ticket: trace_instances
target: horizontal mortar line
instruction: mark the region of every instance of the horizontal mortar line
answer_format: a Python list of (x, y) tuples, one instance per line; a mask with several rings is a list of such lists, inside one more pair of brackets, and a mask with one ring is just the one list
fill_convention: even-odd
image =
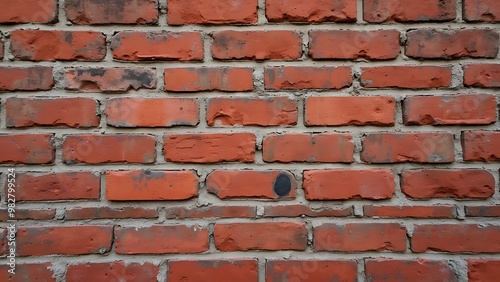
[[(146, 228), (158, 225), (162, 226), (185, 225), (193, 227), (198, 226), (205, 227), (212, 223), (222, 224), (263, 223), (280, 223), (285, 222), (302, 223), (309, 222), (315, 227), (325, 224), (391, 224), (396, 223), (403, 226), (422, 225), (440, 225), (447, 224), (459, 226), (469, 224), (474, 225), (479, 224), (483, 224), (500, 227), (500, 218), (474, 218), (468, 217), (464, 219), (440, 218), (419, 219), (409, 218), (390, 218), (354, 217), (319, 217), (315, 218), (307, 217), (283, 217), (271, 218), (260, 218), (230, 218), (208, 219), (196, 219), (192, 218), (180, 219), (167, 219), (161, 223), (156, 219), (132, 219), (82, 220), (64, 220), (50, 221), (51, 225), (48, 226), (49, 221), (41, 220), (17, 220), (17, 227), (70, 227), (94, 225), (103, 226), (114, 225), (124, 227)], [(6, 227), (10, 223), (1, 223), (0, 227)]]
[(17, 98), (43, 98), (47, 99), (56, 98), (88, 98), (103, 101), (119, 98), (176, 98), (205, 99), (207, 100), (217, 98), (223, 99), (244, 98), (261, 98), (286, 97), (297, 100), (312, 97), (375, 97), (382, 96), (400, 98), (395, 100), (400, 101), (407, 97), (422, 95), (429, 96), (455, 95), (459, 94), (466, 95), (474, 95), (485, 94), (494, 95), (497, 99), (500, 98), (500, 94), (497, 89), (493, 88), (486, 89), (476, 88), (436, 89), (424, 89), (420, 90), (410, 89), (382, 89), (370, 89), (368, 88), (356, 89), (356, 92), (351, 88), (337, 90), (333, 89), (328, 89), (322, 90), (318, 89), (310, 90), (306, 89), (288, 90), (267, 90), (261, 93), (255, 91), (239, 92), (206, 91), (194, 92), (171, 92), (160, 90), (149, 90), (145, 89), (141, 90), (120, 93), (98, 92), (79, 92), (67, 91), (60, 89), (54, 89), (50, 91), (20, 91), (0, 92), (0, 99)]
[(350, 164), (328, 163), (266, 163), (262, 164), (248, 163), (221, 163), (205, 164), (175, 163), (170, 162), (159, 164), (108, 164), (86, 165), (65, 165), (61, 164), (56, 166), (52, 165), (40, 166), (42, 165), (22, 165), (2, 164), (0, 167), (9, 168), (15, 168), (17, 173), (28, 171), (33, 172), (33, 171), (60, 172), (85, 170), (96, 172), (108, 170), (112, 171), (121, 170), (135, 170), (139, 169), (152, 170), (174, 170), (178, 169), (187, 170), (237, 170), (248, 169), (283, 170), (291, 170), (302, 171), (300, 170), (331, 169), (390, 169), (412, 170), (419, 169), (485, 169), (494, 171), (498, 168), (498, 164), (492, 163), (480, 163), (476, 162), (468, 163), (438, 164), (400, 164), (401, 166), (393, 168), (398, 163), (392, 164), (379, 164), (357, 163)]
[[(254, 259), (277, 260), (318, 260), (318, 259), (330, 261), (345, 260), (357, 260), (381, 258), (411, 260), (412, 259), (449, 260), (480, 259), (498, 259), (498, 254), (492, 253), (453, 253), (437, 252), (415, 253), (377, 252), (355, 252), (351, 253), (339, 252), (331, 252), (321, 251), (317, 252), (305, 251), (252, 251), (244, 252), (240, 251), (234, 252), (225, 252), (190, 254), (160, 254), (156, 255), (152, 254), (124, 255), (112, 253), (105, 256), (96, 254), (72, 256), (63, 255), (47, 256), (16, 257), (16, 261), (23, 263), (41, 263), (46, 262), (61, 263), (61, 258), (64, 258), (64, 264), (72, 264), (92, 262), (112, 262), (118, 260), (125, 260), (128, 262), (149, 262), (158, 263), (173, 260), (204, 260), (208, 259), (212, 260), (237, 259)], [(289, 256), (293, 257), (293, 259), (284, 259)], [(331, 257), (333, 253), (336, 257)]]
[(475, 64), (499, 64), (498, 58), (468, 58), (447, 60), (441, 59), (427, 59), (425, 60), (400, 58), (388, 60), (367, 60), (345, 59), (315, 60), (308, 57), (305, 59), (300, 59), (287, 61), (277, 60), (266, 60), (262, 61), (252, 60), (213, 60), (209, 62), (197, 61), (185, 62), (187, 61), (159, 61), (155, 60), (149, 61), (128, 61), (112, 60), (90, 61), (42, 61), (0, 60), (0, 66), (14, 67), (25, 66), (45, 66), (73, 68), (96, 67), (108, 68), (119, 67), (156, 68), (162, 70), (168, 68), (197, 67), (225, 67), (234, 67), (235, 63), (239, 67), (251, 68), (258, 64), (265, 67), (294, 66), (303, 67), (329, 67), (348, 66), (367, 67), (390, 66), (445, 66)]
[(159, 32), (163, 31), (186, 32), (203, 32), (207, 33), (228, 30), (242, 31), (263, 30), (286, 30), (297, 31), (320, 30), (355, 30), (364, 31), (387, 30), (395, 30), (404, 31), (416, 29), (432, 29), (447, 30), (468, 28), (473, 29), (482, 29), (484, 28), (495, 29), (499, 26), (495, 23), (475, 22), (452, 22), (454, 21), (443, 22), (384, 23), (341, 23), (329, 22), (319, 23), (297, 22), (284, 22), (271, 22), (255, 24), (235, 24), (205, 25), (199, 24), (179, 25), (181, 26), (164, 24), (156, 25), (126, 25), (114, 24), (92, 25), (75, 25), (66, 23), (50, 24), (43, 24), (23, 23), (15, 25), (10, 25), (0, 24), (0, 31), (5, 34), (14, 30), (23, 29), (57, 30), (72, 31), (93, 31), (113, 34), (120, 31), (155, 31)]

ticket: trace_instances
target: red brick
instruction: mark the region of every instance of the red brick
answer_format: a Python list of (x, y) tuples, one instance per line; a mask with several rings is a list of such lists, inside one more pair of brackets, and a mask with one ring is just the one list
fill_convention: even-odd
[(155, 137), (151, 135), (126, 135), (122, 134), (108, 135), (87, 134), (83, 135), (70, 135), (65, 138), (62, 149), (63, 153), (63, 161), (70, 164), (75, 163), (97, 164), (102, 163), (154, 163), (156, 158), (155, 147)]
[(360, 199), (369, 199), (373, 200), (390, 199), (394, 193), (395, 189), (394, 182), (394, 176), (391, 170), (342, 170), (308, 170), (304, 171), (304, 178), (303, 187), (306, 199), (311, 200), (337, 200)]
[(212, 91), (223, 91), (230, 92), (251, 91), (254, 89), (253, 82), (253, 68), (204, 67), (202, 68), (167, 68), (164, 73), (165, 81), (165, 90), (176, 92), (189, 92)]
[(378, 282), (379, 281), (446, 281), (450, 282), (459, 281), (457, 276), (454, 271), (449, 262), (444, 261), (417, 259), (409, 260), (400, 260), (379, 258), (381, 259), (371, 259), (365, 260), (365, 272), (368, 281)]
[(93, 263), (84, 263), (69, 265), (66, 272), (66, 281), (82, 282), (89, 281), (116, 282), (127, 281), (131, 282), (152, 281), (156, 281), (159, 273), (158, 267), (153, 264), (148, 262), (140, 263), (133, 262), (127, 263), (123, 261), (111, 261), (113, 262)]
[(302, 54), (302, 39), (299, 33), (291, 31), (281, 31), (277, 30), (269, 31), (228, 31), (220, 31), (216, 32), (212, 35), (213, 39), (213, 43), (211, 48), (213, 58), (223, 60), (292, 60), (299, 59)]
[(41, 172), (37, 173), (16, 173), (16, 201), (48, 201), (71, 200), (95, 200), (99, 199), (100, 189), (100, 177), (90, 172), (58, 172), (54, 173), (46, 172)]
[(324, 0), (314, 1), (292, 0), (266, 0), (266, 16), (270, 22), (308, 22), (312, 23), (327, 22), (355, 22), (357, 17), (356, 4), (356, 0), (342, 0), (333, 2)]
[(175, 219), (198, 218), (256, 218), (256, 207), (246, 206), (209, 206), (207, 207), (170, 207), (166, 208), (166, 219)]
[(20, 264), (16, 262), (15, 275), (8, 272), (10, 268), (6, 260), (0, 267), (0, 281), (11, 282), (39, 281), (50, 282), (57, 282), (51, 269), (53, 265), (50, 263), (38, 263), (28, 264), (26, 263)]
[(137, 219), (149, 219), (158, 218), (158, 211), (155, 209), (150, 209), (130, 207), (119, 208), (101, 207), (90, 207), (88, 208), (72, 208), (65, 211), (64, 219), (67, 220), (99, 219), (130, 219), (128, 218)]
[(53, 163), (55, 158), (55, 150), (53, 138), (54, 134), (0, 134), (0, 163), (5, 164), (44, 164)]
[(14, 219), (17, 220), (47, 220), (54, 219), (56, 214), (56, 210), (54, 209), (22, 209), (16, 208), (14, 217), (10, 217), (9, 215), (8, 208), (0, 210), (0, 220), (5, 221)]
[(420, 132), (418, 133), (371, 133), (366, 135), (362, 140), (363, 148), (361, 155), (361, 161), (369, 163), (400, 163), (404, 162), (423, 163), (450, 163), (455, 160), (454, 153), (454, 142), (452, 133), (436, 132), (437, 133), (426, 132)]
[(107, 117), (107, 124), (114, 127), (162, 127), (185, 126), (196, 126), (199, 121), (199, 105), (197, 99), (179, 98), (116, 98), (107, 100), (105, 112)]
[(188, 253), (199, 253), (207, 251), (209, 246), (207, 229), (196, 226), (175, 225), (171, 226), (161, 225), (155, 225), (148, 227), (117, 227), (115, 238), (116, 244), (116, 254), (153, 254)]
[(406, 55), (413, 58), (438, 59), (477, 58), (495, 58), (499, 50), (499, 34), (494, 30), (477, 29), (461, 30), (420, 29), (407, 32)]
[(381, 67), (372, 67), (362, 68), (361, 81), (361, 86), (368, 88), (392, 88), (415, 89), (440, 88), (445, 87), (450, 87), (452, 74), (450, 67), (420, 66), (385, 66)]
[(0, 229), (0, 256), (5, 257), (9, 251), (8, 241), (7, 236), (7, 229)]
[(27, 0), (23, 1), (2, 1), (2, 8), (0, 11), (0, 23), (14, 24), (21, 23), (52, 23), (57, 22), (57, 18), (58, 10), (57, 12), (58, 5), (56, 0)]
[(375, 97), (324, 97), (315, 96), (306, 98), (305, 107), (305, 122), (306, 126), (330, 126), (353, 125), (360, 125), (391, 126), (395, 124), (396, 101), (394, 97), (383, 96)]
[(157, 84), (156, 73), (156, 69), (136, 68), (65, 68), (65, 88), (69, 90), (74, 90), (82, 92), (127, 92), (132, 89), (136, 90), (143, 89), (155, 89)]
[(389, 218), (455, 218), (455, 207), (451, 206), (382, 206), (364, 205), (364, 216), (372, 217)]
[(258, 250), (274, 251), (285, 250), (298, 250), (302, 251), (306, 249), (307, 243), (307, 231), (304, 223), (294, 222), (269, 222), (265, 223), (245, 223), (223, 224), (218, 223), (215, 225), (214, 234), (215, 245), (217, 249), (223, 252), (239, 251)]
[(291, 162), (334, 162), (349, 163), (353, 162), (354, 146), (351, 135), (346, 133), (303, 134), (294, 134), (290, 133), (281, 135), (275, 134), (271, 134), (265, 137), (263, 141), (263, 160), (266, 162), (280, 162), (284, 163)]
[(279, 126), (296, 125), (298, 117), (297, 101), (286, 97), (268, 97), (266, 98), (213, 98), (208, 100), (206, 119), (209, 126), (233, 126), (237, 125), (250, 126)]
[(69, 0), (65, 2), (66, 15), (69, 21), (76, 24), (81, 24), (83, 25), (90, 24), (156, 24), (158, 20), (158, 5), (156, 0), (117, 0), (105, 1), (83, 0)]
[(500, 227), (483, 224), (478, 225), (474, 224), (441, 224), (434, 225), (430, 224), (424, 225), (416, 225), (411, 240), (411, 247), (413, 252), (418, 253), (429, 251), (463, 253), (496, 253), (500, 252)]
[[(67, 226), (63, 227), (59, 226), (57, 227), (19, 227), (17, 234), (17, 252), (19, 256), (66, 255), (103, 254), (109, 252), (111, 248), (113, 226)], [(81, 242), (76, 245), (75, 242)]]
[(166, 160), (172, 162), (201, 163), (234, 162), (253, 162), (255, 158), (255, 153), (256, 139), (254, 135), (250, 133), (233, 133), (229, 134), (221, 133), (215, 133), (211, 134), (205, 133), (199, 134), (172, 134), (164, 137), (164, 152)]
[(371, 60), (384, 60), (393, 59), (399, 56), (401, 49), (399, 43), (400, 32), (396, 30), (355, 31), (351, 30), (322, 30), (318, 31), (309, 31), (309, 56), (314, 59), (357, 59), (361, 58)]
[(168, 281), (208, 281), (229, 282), (233, 281), (250, 282), (256, 282), (259, 280), (258, 275), (258, 261), (254, 259), (252, 260), (207, 260), (185, 261), (174, 261), (170, 260), (168, 263), (168, 268), (167, 277)]
[(436, 198), (448, 198), (465, 199), (469, 198), (486, 199), (492, 196), (495, 192), (495, 180), (493, 176), (490, 172), (483, 170), (430, 170), (406, 171), (402, 173), (401, 187), (404, 194), (411, 198), (421, 199)]
[(470, 21), (477, 22), (475, 21), (488, 22), (500, 22), (500, 3), (496, 0), (464, 0), (464, 18), (466, 21)]
[(268, 260), (266, 263), (266, 281), (270, 282), (293, 281), (313, 282), (320, 281), (357, 281), (357, 266), (356, 261), (352, 260), (327, 260), (283, 260), (279, 261), (273, 260)]
[(406, 231), (404, 227), (399, 224), (393, 223), (350, 223), (346, 224), (323, 224), (314, 228), (313, 241), (315, 251), (331, 251), (352, 252), (375, 251), (387, 251), (404, 252), (406, 249)]
[(464, 73), (464, 85), (470, 87), (491, 88), (496, 87), (500, 87), (500, 64), (471, 64), (463, 67)]
[(404, 108), (404, 123), (407, 125), (430, 125), (483, 124), (490, 124), (496, 122), (496, 101), (494, 95), (478, 94), (462, 95), (441, 96), (417, 96), (407, 97), (404, 101), (403, 110)]
[(110, 171), (106, 172), (106, 199), (113, 201), (127, 201), (150, 200), (182, 200), (191, 198), (198, 195), (198, 177), (194, 171), (161, 171), (139, 170), (134, 170), (130, 171)]
[(0, 91), (28, 91), (51, 90), (54, 85), (52, 74), (52, 67), (35, 66), (33, 67), (22, 68), (14, 67), (0, 67)]
[(353, 215), (353, 207), (340, 207), (335, 208), (325, 207), (316, 208), (309, 205), (288, 205), (276, 206), (278, 205), (266, 206), (264, 208), (264, 217), (299, 217), (303, 216), (310, 217), (347, 217)]
[(259, 171), (255, 170), (216, 170), (208, 175), (206, 181), (206, 189), (211, 193), (222, 199), (235, 198), (253, 198), (270, 199), (295, 198), (295, 191), (297, 187), (297, 182), (292, 174), (288, 171), (268, 170)]
[(41, 61), (53, 61), (57, 60), (66, 61), (98, 61), (103, 60), (106, 54), (106, 39), (103, 33), (88, 31), (65, 31), (43, 30), (13, 30), (10, 35), (11, 43), (11, 50), (12, 54), (15, 58), (20, 60)]
[(257, 23), (257, 7), (258, 5), (257, 0), (240, 0), (236, 2), (229, 0), (213, 0), (209, 1), (197, 0), (171, 0), (167, 2), (168, 8), (167, 21), (169, 25), (198, 24), (246, 24)]
[(466, 216), (473, 217), (500, 217), (500, 206), (467, 206), (465, 209)]
[(428, 21), (439, 22), (450, 21), (456, 19), (456, 2), (453, 0), (423, 0), (418, 2), (410, 0), (376, 1), (378, 0), (364, 0), (363, 3), (364, 8), (363, 19), (367, 22), (371, 23), (394, 22), (430, 22)]
[(479, 282), (492, 281), (496, 281), (500, 275), (500, 260), (475, 259), (467, 259), (468, 275), (468, 282)]
[(288, 90), (311, 89), (323, 90), (324, 89), (340, 89), (351, 86), (353, 80), (350, 67), (272, 67), (265, 69), (264, 82), (265, 80), (265, 88), (271, 90)]
[(7, 98), (6, 107), (6, 127), (13, 127), (49, 126), (64, 126), (80, 128), (96, 127), (99, 126), (99, 118), (96, 114), (98, 110), (98, 101), (88, 98), (52, 98), (48, 99), (40, 98)]
[(500, 131), (465, 131), (462, 134), (463, 160), (467, 161), (495, 162), (500, 161)]
[(197, 32), (177, 32), (179, 33), (165, 31), (159, 32), (121, 31), (114, 35), (111, 41), (111, 48), (114, 59), (128, 61), (152, 61), (156, 60), (165, 61), (199, 61), (203, 60), (203, 44), (201, 34)]

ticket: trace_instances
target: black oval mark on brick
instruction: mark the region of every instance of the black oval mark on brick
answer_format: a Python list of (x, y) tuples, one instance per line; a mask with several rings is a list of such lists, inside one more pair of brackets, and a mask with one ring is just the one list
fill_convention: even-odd
[(281, 197), (286, 196), (290, 193), (291, 189), (291, 181), (288, 175), (283, 173), (280, 173), (276, 179), (275, 179), (273, 187), (275, 194)]

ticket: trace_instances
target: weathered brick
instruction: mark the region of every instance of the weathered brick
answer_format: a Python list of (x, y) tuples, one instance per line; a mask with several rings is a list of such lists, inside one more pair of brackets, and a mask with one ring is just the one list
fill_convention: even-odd
[(239, 0), (235, 2), (231, 0), (213, 0), (209, 1), (197, 0), (171, 0), (167, 2), (168, 8), (167, 21), (169, 25), (198, 24), (246, 24), (257, 23), (257, 7), (258, 5), (257, 0)]
[(418, 133), (371, 133), (366, 135), (362, 140), (363, 148), (361, 155), (361, 160), (368, 163), (400, 163), (404, 162), (425, 163), (450, 163), (455, 160), (454, 151), (454, 142), (452, 133), (439, 132), (435, 133), (427, 132), (420, 132)]
[(292, 174), (287, 171), (267, 170), (268, 171), (245, 170), (216, 170), (208, 175), (206, 181), (206, 187), (209, 192), (214, 194), (223, 199), (232, 198), (255, 198), (270, 199), (295, 198), (295, 191), (297, 187), (297, 182)]
[(199, 253), (207, 251), (209, 246), (207, 229), (195, 226), (175, 225), (155, 225), (148, 227), (117, 227), (115, 237), (116, 245), (116, 254), (163, 254), (186, 253)]
[(198, 178), (194, 171), (161, 171), (139, 170), (131, 171), (108, 171), (106, 174), (106, 198), (111, 201), (168, 200), (183, 200), (191, 198), (198, 195)]
[(234, 133), (230, 134), (220, 133), (206, 133), (204, 134), (172, 134), (164, 136), (164, 152), (166, 160), (172, 162), (203, 163), (230, 162), (253, 162), (255, 158), (255, 153), (256, 139), (254, 135), (250, 133)]
[(83, 0), (69, 0), (65, 2), (66, 15), (69, 21), (76, 24), (84, 25), (89, 24), (93, 25), (98, 24), (153, 24), (157, 23), (158, 17), (158, 7), (157, 0), (111, 0), (105, 1)]
[(280, 162), (284, 163), (293, 162), (308, 162), (312, 163), (319, 162), (332, 162), (349, 163), (353, 162), (354, 146), (351, 135), (347, 133), (302, 134), (289, 134), (280, 135), (276, 134), (271, 134), (265, 137), (263, 141), (263, 160), (266, 162)]
[(100, 176), (90, 172), (58, 172), (54, 173), (46, 172), (39, 172), (37, 173), (16, 173), (16, 184), (17, 188), (15, 193), (17, 201), (51, 201), (74, 200), (98, 200), (100, 191)]
[(427, 169), (429, 170), (403, 171), (401, 178), (401, 188), (403, 193), (409, 197), (418, 199), (437, 198), (450, 198), (465, 199), (469, 198), (484, 199), (491, 197), (495, 191), (495, 180), (493, 176), (490, 172), (483, 170), (437, 170)]
[(322, 90), (339, 89), (351, 86), (353, 80), (350, 67), (270, 67), (272, 68), (265, 68), (264, 81), (266, 89), (273, 90), (289, 90), (312, 89)]
[(445, 125), (468, 124), (490, 124), (495, 122), (497, 114), (495, 97), (493, 95), (481, 94), (457, 94), (459, 95), (439, 96), (415, 96), (407, 97), (404, 101), (403, 107), (404, 111), (403, 113), (404, 123), (407, 125)]
[(133, 89), (135, 90), (144, 89), (152, 89), (156, 88), (157, 82), (155, 69), (137, 68), (65, 68), (65, 89), (86, 92), (126, 92)]
[(314, 59), (357, 59), (361, 58), (371, 60), (383, 60), (394, 59), (400, 54), (401, 50), (399, 43), (399, 39), (400, 35), (399, 31), (393, 30), (365, 31), (341, 30), (323, 30), (319, 31), (309, 31), (309, 56)]
[(268, 98), (213, 98), (208, 100), (206, 119), (209, 126), (235, 126), (239, 125), (248, 126), (285, 126), (296, 125), (298, 117), (297, 101), (286, 97), (270, 97)]
[(165, 31), (159, 32), (122, 31), (121, 31), (114, 35), (111, 40), (111, 48), (114, 59), (128, 61), (152, 61), (156, 60), (163, 61), (199, 61), (203, 60), (203, 44), (201, 34), (197, 32), (181, 32), (177, 33)]
[(305, 103), (305, 126), (331, 126), (354, 125), (360, 125), (391, 126), (395, 124), (396, 101), (394, 97), (324, 97), (315, 96), (306, 98)]
[(11, 50), (12, 54), (16, 59), (32, 61), (53, 61), (57, 60), (66, 61), (99, 61), (105, 58), (106, 51), (105, 35), (99, 32), (85, 31), (68, 31), (46, 30), (13, 30), (10, 35), (11, 43)]
[(498, 31), (485, 29), (453, 30), (423, 29), (408, 31), (407, 36), (406, 55), (413, 58), (426, 59), (440, 59), (475, 58), (494, 58), (498, 55), (500, 41)]
[(52, 75), (52, 67), (35, 66), (33, 67), (22, 68), (16, 67), (0, 67), (0, 91), (32, 91), (51, 90), (54, 85), (54, 81)]
[(105, 112), (107, 117), (107, 124), (114, 127), (123, 127), (127, 128), (140, 127), (163, 127), (186, 126), (196, 126), (199, 121), (199, 105), (198, 100), (187, 98), (115, 98), (107, 101)]
[(456, 2), (453, 0), (423, 0), (418, 2), (411, 0), (384, 0), (380, 1), (376, 0), (363, 0), (363, 19), (367, 22), (371, 23), (394, 22), (428, 22), (432, 21), (439, 22), (450, 21), (456, 19)]
[(55, 158), (55, 148), (53, 139), (54, 135), (50, 134), (0, 134), (0, 163), (7, 164), (44, 164), (53, 163)]
[(211, 48), (213, 58), (221, 60), (294, 60), (300, 58), (302, 54), (302, 40), (299, 33), (291, 31), (281, 31), (277, 30), (269, 31), (229, 31), (218, 31), (213, 34), (213, 43)]
[(233, 92), (251, 91), (254, 89), (253, 82), (253, 68), (233, 68), (225, 67), (221, 68), (207, 67), (203, 68), (167, 68), (164, 73), (165, 83), (165, 90), (176, 92), (222, 91)]
[(6, 123), (7, 127), (20, 127), (43, 126), (63, 126), (80, 128), (97, 127), (100, 121), (97, 115), (98, 107), (98, 101), (88, 98), (52, 98), (48, 99), (42, 98), (18, 98), (14, 97), (7, 99), (6, 106)]
[(305, 170), (304, 177), (303, 187), (306, 199), (311, 200), (337, 200), (360, 199), (365, 199), (378, 200), (391, 198), (395, 190), (393, 173), (389, 170)]
[(307, 22), (311, 23), (328, 22), (355, 22), (357, 14), (356, 0), (342, 0), (333, 2), (325, 0), (308, 1), (302, 0), (266, 0), (266, 15), (269, 21), (274, 22)]

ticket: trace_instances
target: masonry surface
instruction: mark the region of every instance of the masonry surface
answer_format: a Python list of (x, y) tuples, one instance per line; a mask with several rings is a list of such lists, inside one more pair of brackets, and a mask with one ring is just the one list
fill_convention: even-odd
[[(500, 71), (499, 50), (500, 0), (157, 0), (0, 0), (0, 281), (270, 281), (497, 281), (500, 276), (500, 200), (499, 181), (500, 147), (499, 107)], [(16, 220), (16, 275), (8, 273), (8, 220)], [(15, 169), (16, 216), (8, 217), (9, 169)]]

